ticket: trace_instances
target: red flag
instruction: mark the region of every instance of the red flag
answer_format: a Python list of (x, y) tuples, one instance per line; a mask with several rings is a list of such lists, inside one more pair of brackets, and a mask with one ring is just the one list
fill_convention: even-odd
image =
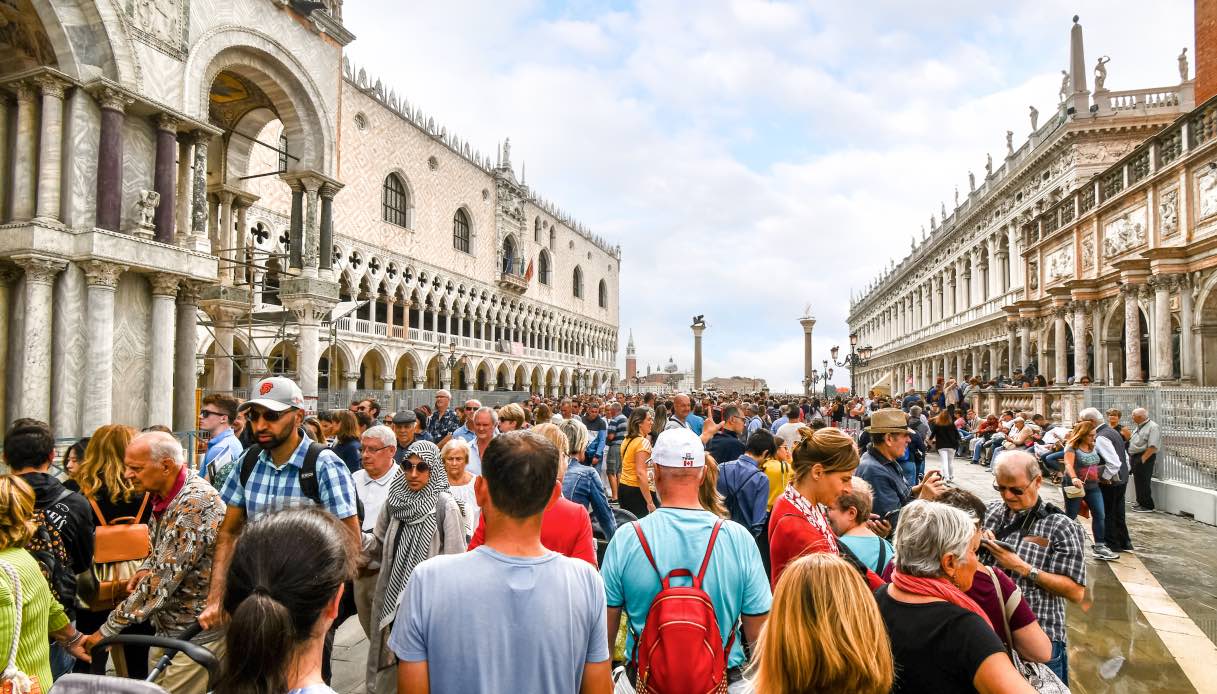
[(530, 259), (528, 264), (524, 278), (525, 278), (526, 282), (530, 282), (533, 275), (534, 268), (533, 264), (533, 260)]

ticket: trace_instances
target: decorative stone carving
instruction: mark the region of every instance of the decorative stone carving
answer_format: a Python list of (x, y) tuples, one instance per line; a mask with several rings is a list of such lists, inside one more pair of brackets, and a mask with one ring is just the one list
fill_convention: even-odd
[(968, 172), (969, 188), (970, 192), (975, 191), (975, 177), (974, 172), (970, 171)]
[(986, 171), (986, 179), (992, 176), (993, 171), (993, 167), (992, 158), (991, 154), (987, 153), (986, 156), (986, 163), (985, 167)]
[(162, 273), (158, 273), (148, 277), (151, 287), (151, 292), (153, 296), (177, 296), (180, 280), (178, 276)]
[(127, 18), (137, 37), (146, 42), (180, 56), (185, 50), (185, 33), (188, 14), (188, 0), (132, 0), (121, 4), (126, 8)]
[(27, 256), (13, 259), (15, 263), (24, 269), (26, 281), (35, 283), (51, 285), (56, 275), (63, 270), (66, 264), (60, 260), (52, 258), (39, 256)]
[(1217, 213), (1217, 172), (1209, 167), (1197, 180), (1197, 193), (1200, 219), (1204, 219)]
[(1007, 130), (1006, 134), (1007, 156), (1012, 156), (1014, 152), (1013, 145), (1013, 131)]
[(1095, 266), (1095, 244), (1092, 236), (1088, 235), (1081, 240), (1081, 266), (1083, 271), (1087, 271), (1092, 270)]
[(1071, 90), (1070, 83), (1070, 76), (1068, 71), (1062, 69), (1062, 79), (1058, 95), (1062, 103), (1065, 101)]
[(1028, 264), (1028, 279), (1027, 277), (1028, 287), (1032, 290), (1038, 290), (1039, 286), (1039, 265), (1037, 260), (1031, 259)]
[(125, 266), (99, 261), (89, 261), (82, 266), (89, 285), (115, 289), (121, 274), (126, 270)]
[(1127, 211), (1121, 216), (1107, 224), (1104, 229), (1104, 257), (1109, 259), (1145, 244), (1146, 240), (1146, 223), (1147, 209), (1142, 206)]
[(1179, 55), (1177, 59), (1179, 72), (1182, 83), (1188, 81), (1189, 70), (1189, 66), (1187, 54), (1187, 47), (1184, 47)]
[(139, 215), (137, 223), (141, 230), (145, 230), (151, 233), (154, 229), (154, 225), (153, 218), (160, 201), (160, 194), (153, 190), (142, 189), (140, 192), (140, 198), (136, 203), (137, 210)]
[(1179, 231), (1178, 208), (1178, 189), (1172, 189), (1163, 193), (1159, 205), (1160, 234), (1164, 238), (1172, 236)]
[(1032, 105), (1029, 110), (1029, 115), (1030, 119), (1031, 129), (1033, 132), (1037, 129), (1039, 113), (1037, 109)]
[(1106, 91), (1105, 82), (1107, 75), (1106, 65), (1111, 59), (1107, 56), (1101, 56), (1098, 60), (1094, 69), (1095, 85), (1095, 93)]
[(1074, 250), (1072, 244), (1061, 247), (1046, 256), (1047, 276), (1047, 281), (1052, 282), (1064, 278), (1071, 277), (1074, 273)]

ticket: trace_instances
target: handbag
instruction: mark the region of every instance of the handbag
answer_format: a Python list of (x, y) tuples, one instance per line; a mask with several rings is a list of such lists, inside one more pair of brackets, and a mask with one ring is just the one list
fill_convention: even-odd
[[(1002, 604), (1002, 621), (1008, 646), (1007, 651), (1016, 669), (1036, 691), (1042, 694), (1071, 694), (1068, 686), (1045, 664), (1021, 660), (1014, 649), (1012, 633), (1009, 622), (1009, 616), (1021, 599), (1021, 591), (1017, 588)], [(1000, 601), (1002, 594), (999, 581), (993, 571), (987, 571)]]
[(95, 529), (94, 561), (90, 568), (78, 575), (78, 597), (83, 605), (91, 611), (103, 611), (111, 609), (123, 601), (127, 595), (127, 584), (151, 552), (150, 530), (148, 525), (141, 522), (150, 495), (145, 494), (136, 516), (120, 517), (107, 521), (94, 499), (88, 499), (100, 524)]
[(0, 676), (0, 694), (41, 694), (42, 691), (36, 675), (29, 675), (19, 670), (17, 664), (17, 659), (22, 628), (23, 612), (23, 596), (20, 578), (13, 566), (6, 562), (0, 562), (0, 568), (13, 583), (14, 606), (13, 635), (6, 664)]

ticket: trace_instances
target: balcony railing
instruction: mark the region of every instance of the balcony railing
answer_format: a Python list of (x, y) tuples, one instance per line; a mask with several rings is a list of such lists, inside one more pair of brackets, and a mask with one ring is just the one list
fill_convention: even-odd
[(502, 257), (501, 262), (501, 274), (498, 283), (501, 287), (522, 293), (528, 289), (529, 281), (526, 277), (526, 270), (525, 259), (521, 258)]

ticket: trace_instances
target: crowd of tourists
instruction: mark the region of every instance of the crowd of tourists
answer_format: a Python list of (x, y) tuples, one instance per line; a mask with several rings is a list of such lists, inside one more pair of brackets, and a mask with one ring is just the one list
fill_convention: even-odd
[[(1124, 486), (1132, 475), (1139, 509), (1153, 510), (1148, 484), (1162, 435), (1143, 409), (1132, 412), (1133, 428), (1120, 426), (1120, 414), (1086, 410), (1071, 430), (1031, 413), (977, 414), (968, 390), (942, 381), (926, 393), (826, 399), (739, 395), (702, 397), (611, 394), (529, 399), (495, 408), (439, 391), (431, 404), (387, 413), (375, 399), (360, 399), (345, 410), (308, 413), (299, 387), (286, 377), (269, 377), (243, 402), (223, 393), (205, 396), (198, 417), (207, 448), (192, 456), (166, 427), (104, 426), (60, 453), (47, 423), (18, 419), (5, 436), (0, 496), (0, 647), (12, 642), (12, 691), (43, 691), (68, 672), (146, 678), (161, 649), (99, 643), (121, 633), (190, 638), (220, 661), (218, 678), (180, 652), (155, 682), (170, 692), (329, 693), (334, 631), (353, 617), (369, 639), (365, 673), (367, 692), (797, 692), (1034, 691), (1048, 682), (1069, 682), (1064, 603), (1084, 601), (1087, 577), (1084, 533), (1074, 518), (1085, 508), (1093, 522), (1093, 557), (1109, 560), (1132, 548), (1123, 516)], [(1000, 498), (988, 503), (952, 483), (960, 457), (990, 467)], [(1041, 493), (1046, 478), (1064, 488), (1065, 510), (1048, 502)]]

